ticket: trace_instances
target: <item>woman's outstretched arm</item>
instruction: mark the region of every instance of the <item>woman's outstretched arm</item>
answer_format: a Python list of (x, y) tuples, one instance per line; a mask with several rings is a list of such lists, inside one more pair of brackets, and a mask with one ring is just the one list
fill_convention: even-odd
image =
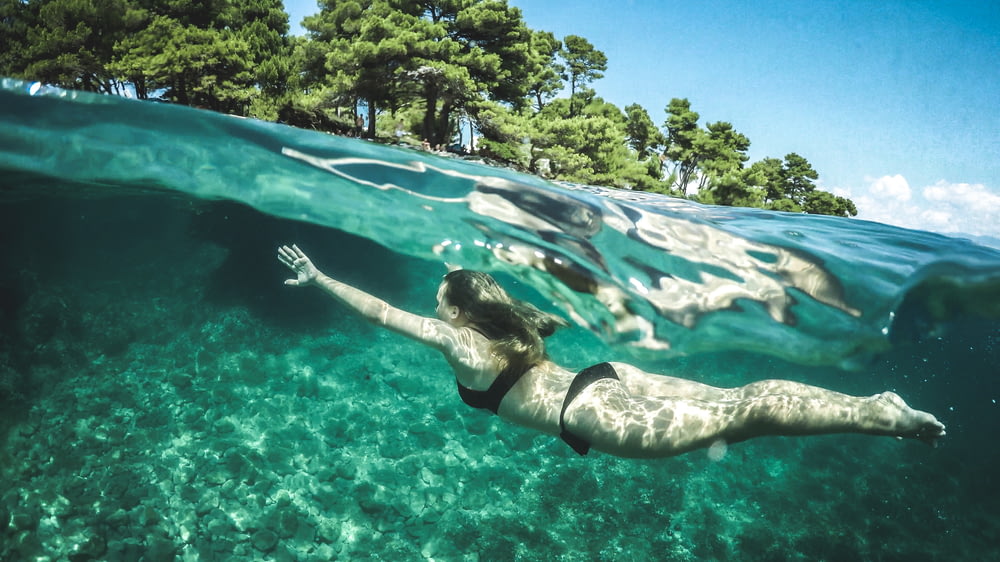
[(315, 286), (359, 313), (370, 321), (437, 349), (446, 349), (455, 338), (454, 328), (442, 321), (413, 314), (392, 306), (385, 301), (349, 285), (336, 280), (322, 273), (296, 245), (289, 246), (285, 245), (278, 249), (278, 259), (296, 274), (296, 278), (286, 280), (285, 284), (291, 286)]

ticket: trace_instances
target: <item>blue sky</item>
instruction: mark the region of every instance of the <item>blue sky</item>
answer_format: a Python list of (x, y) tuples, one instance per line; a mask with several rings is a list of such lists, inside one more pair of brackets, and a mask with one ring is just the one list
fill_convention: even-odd
[[(1000, 3), (993, 1), (856, 0), (852, 1), (684, 1), (508, 0), (520, 9), (529, 28), (585, 37), (609, 57), (606, 76), (592, 85), (600, 96), (620, 107), (636, 102), (644, 106), (658, 124), (666, 119), (663, 109), (673, 97), (686, 97), (705, 122), (728, 121), (751, 140), (751, 161), (795, 152), (807, 158), (820, 174), (820, 188), (853, 198), (859, 209), (859, 218), (946, 233), (1000, 236)], [(294, 33), (301, 32), (300, 19), (317, 11), (314, 0), (286, 0)]]

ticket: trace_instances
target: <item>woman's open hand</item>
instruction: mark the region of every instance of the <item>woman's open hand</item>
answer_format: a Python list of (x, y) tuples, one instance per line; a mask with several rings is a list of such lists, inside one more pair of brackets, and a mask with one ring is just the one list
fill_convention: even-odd
[(287, 279), (284, 284), (294, 286), (304, 286), (309, 285), (315, 282), (320, 272), (306, 255), (295, 245), (290, 246), (285, 245), (280, 247), (278, 257), (279, 261), (285, 265), (297, 275), (297, 279)]

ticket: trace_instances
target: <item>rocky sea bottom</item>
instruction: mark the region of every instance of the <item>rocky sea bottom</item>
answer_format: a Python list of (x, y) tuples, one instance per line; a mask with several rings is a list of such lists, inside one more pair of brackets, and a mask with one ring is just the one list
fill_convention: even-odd
[[(596, 453), (580, 458), (562, 442), (509, 424), (460, 403), (448, 365), (437, 353), (366, 324), (317, 293), (285, 287), (269, 246), (245, 268), (232, 268), (233, 250), (193, 241), (109, 251), (105, 250), (59, 256), (57, 267), (24, 251), (22, 266), (6, 270), (25, 290), (5, 313), (0, 349), (4, 418), (0, 471), (0, 559), (7, 560), (641, 560), (979, 560), (995, 546), (1000, 529), (995, 464), (976, 457), (974, 448), (947, 442), (936, 451), (918, 443), (860, 436), (828, 436), (803, 439), (768, 438), (732, 446), (719, 461), (702, 452), (661, 460), (624, 460)], [(907, 385), (929, 374), (949, 377), (947, 361), (896, 357), (881, 361), (872, 377), (817, 371), (807, 381), (858, 394), (872, 394), (892, 385), (909, 400)], [(671, 372), (725, 387), (779, 375), (804, 380), (781, 362), (719, 354), (659, 364)], [(431, 314), (437, 267), (398, 258), (384, 284), (369, 289)], [(584, 367), (614, 354), (588, 333), (570, 329), (549, 341), (555, 360)], [(961, 437), (964, 426), (943, 413), (950, 431)]]

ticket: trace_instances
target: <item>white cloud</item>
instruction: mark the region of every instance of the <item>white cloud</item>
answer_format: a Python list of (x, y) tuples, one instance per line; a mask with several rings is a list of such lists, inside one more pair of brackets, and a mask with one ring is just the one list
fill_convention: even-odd
[(920, 213), (920, 223), (924, 225), (923, 229), (938, 232), (945, 232), (949, 230), (952, 222), (952, 214), (946, 211), (932, 210), (928, 209)]
[(964, 206), (980, 206), (995, 211), (1000, 208), (1000, 195), (988, 191), (984, 185), (963, 183), (950, 184), (942, 180), (933, 185), (923, 188), (923, 196), (930, 201), (950, 201), (958, 203)]
[(858, 218), (909, 228), (932, 231), (947, 234), (961, 234), (1000, 237), (1000, 193), (981, 184), (950, 183), (943, 180), (918, 190), (911, 189), (907, 181), (902, 175), (897, 174), (874, 179), (869, 178), (867, 188), (842, 190), (855, 202), (859, 211)]
[(883, 196), (902, 201), (907, 201), (911, 199), (912, 192), (906, 179), (900, 173), (892, 176), (884, 176), (873, 181), (869, 189), (872, 194)]

